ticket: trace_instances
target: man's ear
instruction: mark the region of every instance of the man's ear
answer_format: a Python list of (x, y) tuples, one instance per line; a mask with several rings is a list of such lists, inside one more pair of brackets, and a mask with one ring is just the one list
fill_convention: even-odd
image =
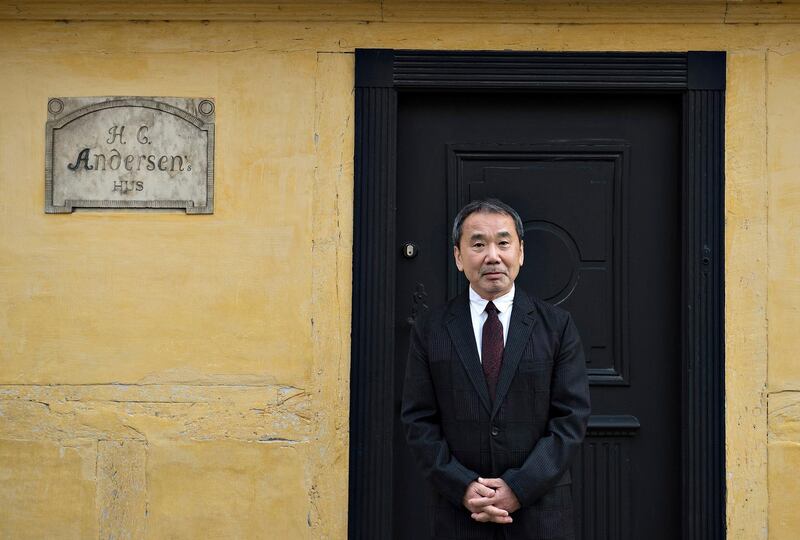
[(520, 254), (519, 265), (523, 267), (524, 257), (524, 241), (520, 239)]
[(463, 272), (463, 266), (461, 262), (461, 258), (460, 251), (458, 247), (459, 246), (454, 246), (453, 251), (454, 249), (453, 253), (456, 265), (458, 269), (458, 270)]

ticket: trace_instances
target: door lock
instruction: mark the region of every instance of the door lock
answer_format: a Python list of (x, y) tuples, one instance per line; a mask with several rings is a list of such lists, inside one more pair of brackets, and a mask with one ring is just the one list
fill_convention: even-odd
[(416, 257), (418, 253), (419, 249), (414, 243), (409, 242), (402, 245), (402, 252), (403, 256), (407, 259), (412, 259)]

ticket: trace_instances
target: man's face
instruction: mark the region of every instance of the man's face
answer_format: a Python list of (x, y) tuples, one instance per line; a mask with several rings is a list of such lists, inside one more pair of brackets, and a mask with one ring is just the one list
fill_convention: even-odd
[(509, 292), (524, 260), (523, 245), (517, 234), (513, 219), (509, 215), (486, 212), (476, 212), (469, 215), (464, 222), (459, 246), (454, 246), (454, 254), (457, 268), (464, 273), (472, 288), (484, 299), (492, 300)]

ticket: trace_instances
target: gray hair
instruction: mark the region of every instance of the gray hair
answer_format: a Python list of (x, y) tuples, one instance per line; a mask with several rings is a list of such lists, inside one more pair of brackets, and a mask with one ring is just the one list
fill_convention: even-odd
[(488, 199), (473, 201), (464, 206), (459, 212), (454, 221), (452, 232), (452, 237), (453, 245), (459, 247), (464, 222), (469, 215), (478, 212), (482, 212), (508, 215), (514, 221), (516, 232), (521, 242), (524, 235), (524, 231), (522, 221), (518, 213), (510, 206), (497, 199), (492, 198)]

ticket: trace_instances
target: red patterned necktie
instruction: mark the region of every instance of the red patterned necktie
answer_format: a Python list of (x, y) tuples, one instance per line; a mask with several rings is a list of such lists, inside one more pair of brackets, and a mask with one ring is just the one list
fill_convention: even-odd
[(485, 309), (488, 316), (483, 326), (482, 335), (482, 344), (481, 357), (483, 369), (492, 402), (494, 402), (496, 388), (501, 366), (504, 346), (503, 339), (503, 328), (498, 316), (498, 311), (493, 302), (489, 302)]

